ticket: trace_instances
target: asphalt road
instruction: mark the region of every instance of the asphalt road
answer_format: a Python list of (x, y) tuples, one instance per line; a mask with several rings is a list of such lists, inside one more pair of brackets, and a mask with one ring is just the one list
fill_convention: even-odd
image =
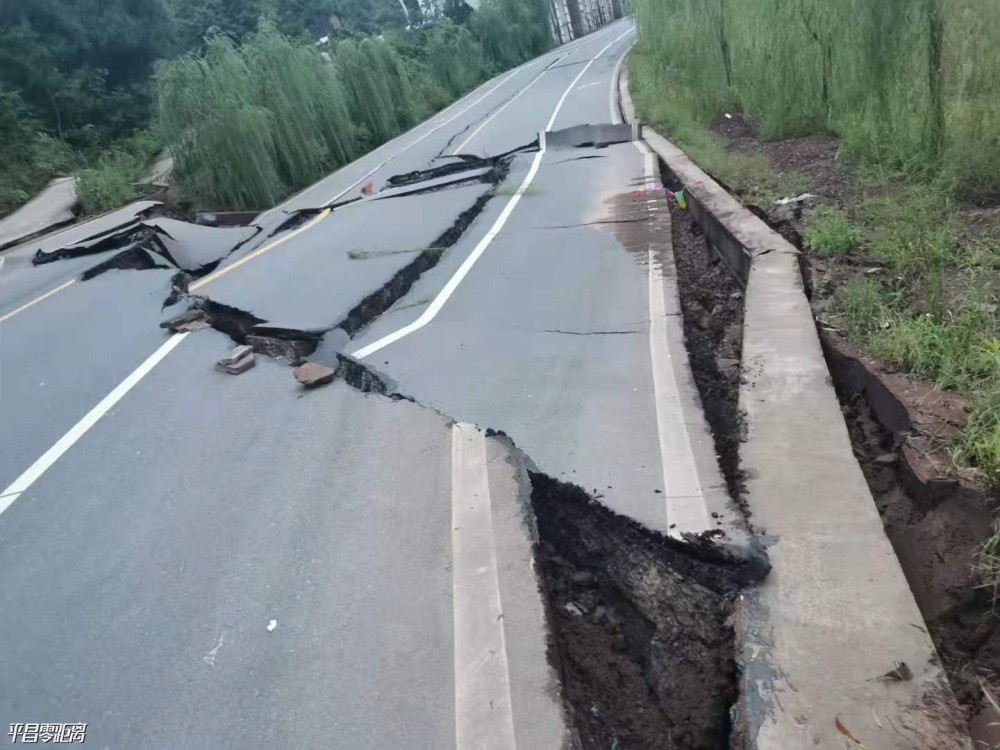
[[(721, 480), (686, 367), (670, 272), (656, 241), (663, 201), (644, 191), (656, 174), (638, 145), (536, 150), (515, 155), (505, 180), (439, 262), (343, 348), (390, 378), (416, 404), (362, 393), (343, 382), (304, 392), (285, 363), (259, 356), (256, 368), (236, 378), (213, 371), (212, 364), (234, 344), (214, 329), (172, 338), (157, 328), (171, 273), (167, 270), (113, 271), (89, 281), (72, 281), (93, 258), (20, 268), (8, 285), (0, 268), (0, 558), (0, 722), (88, 722), (88, 742), (98, 747), (555, 748), (566, 738), (552, 671), (545, 662), (545, 633), (525, 514), (526, 467), (518, 453), (474, 427), (503, 429), (527, 455), (528, 466), (595, 489), (610, 506), (666, 533), (710, 528), (712, 510), (725, 514)], [(469, 184), (322, 212), (297, 229), (243, 247), (191, 290), (279, 325), (328, 328), (383, 285), (475, 205), (491, 185)], [(612, 121), (612, 77), (633, 36), (626, 20), (500, 76), (413, 130), (289, 200), (261, 220), (272, 225), (287, 211), (326, 206), (356, 195), (368, 180), (379, 190), (392, 175), (439, 165), (453, 151), (490, 156), (530, 143), (540, 131)]]

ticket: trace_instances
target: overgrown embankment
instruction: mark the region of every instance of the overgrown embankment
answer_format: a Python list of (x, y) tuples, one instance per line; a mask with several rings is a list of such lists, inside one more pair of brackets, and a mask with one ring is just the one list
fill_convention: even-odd
[[(1000, 281), (1000, 138), (1000, 6), (985, 0), (928, 0), (916, 3), (800, 2), (730, 0), (714, 5), (712, 13), (696, 13), (692, 0), (637, 1), (640, 46), (630, 59), (631, 87), (641, 116), (681, 144), (695, 160), (748, 203), (757, 205), (775, 222), (785, 222), (812, 256), (813, 279), (823, 319), (884, 364), (969, 398), (970, 418), (946, 448), (987, 487), (1000, 484), (1000, 317), (996, 314)], [(779, 206), (775, 201), (808, 192), (815, 194), (805, 201)]]

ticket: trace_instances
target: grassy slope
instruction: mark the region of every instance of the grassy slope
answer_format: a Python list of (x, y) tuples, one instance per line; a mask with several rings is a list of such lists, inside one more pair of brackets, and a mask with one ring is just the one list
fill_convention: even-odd
[[(853, 173), (860, 199), (855, 205), (822, 207), (811, 215), (803, 237), (811, 252), (833, 258), (856, 250), (886, 262), (886, 273), (866, 277), (860, 269), (853, 280), (835, 290), (834, 316), (847, 335), (873, 356), (935, 383), (938, 387), (966, 394), (974, 404), (969, 420), (951, 450), (958, 464), (973, 468), (986, 484), (1000, 484), (1000, 319), (997, 308), (1000, 244), (995, 239), (965, 236), (962, 213), (948, 188), (911, 179), (887, 179), (858, 159)], [(766, 204), (777, 197), (798, 194), (809, 185), (800, 175), (777, 170), (766, 157), (733, 152), (709, 127), (709, 116), (684, 89), (670, 84), (667, 70), (657, 64), (657, 57), (639, 47), (630, 58), (630, 82), (640, 117), (679, 143), (702, 167), (728, 185), (745, 201)]]

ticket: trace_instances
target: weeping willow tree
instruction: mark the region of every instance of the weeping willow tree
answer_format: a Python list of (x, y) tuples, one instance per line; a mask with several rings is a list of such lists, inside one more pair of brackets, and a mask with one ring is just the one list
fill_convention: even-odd
[(925, 180), (946, 176), (958, 190), (1000, 191), (1000, 4), (995, 0), (675, 0), (631, 0), (638, 24), (640, 50), (655, 61), (655, 74), (670, 83), (686, 106), (705, 122), (731, 109), (740, 109), (757, 119), (765, 136), (783, 137), (828, 131), (841, 135), (844, 149), (868, 163)]
[(288, 38), (266, 19), (238, 44), (220, 33), (208, 38), (202, 54), (159, 64), (157, 71), (159, 131), (174, 157), (174, 178), (183, 196), (202, 206), (218, 209), (256, 209), (272, 205), (293, 190), (301, 188), (405, 130), (500, 69), (516, 65), (552, 46), (548, 0), (486, 0), (463, 27), (450, 23), (382, 36), (343, 39), (329, 52), (320, 52), (312, 42)]

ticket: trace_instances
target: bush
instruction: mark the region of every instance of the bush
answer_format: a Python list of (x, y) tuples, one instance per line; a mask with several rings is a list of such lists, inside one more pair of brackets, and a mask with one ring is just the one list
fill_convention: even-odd
[(142, 172), (146, 164), (145, 160), (123, 151), (113, 151), (99, 156), (94, 165), (76, 173), (77, 193), (82, 213), (88, 215), (103, 213), (120, 207), (135, 199), (136, 195), (135, 185), (142, 176)]

